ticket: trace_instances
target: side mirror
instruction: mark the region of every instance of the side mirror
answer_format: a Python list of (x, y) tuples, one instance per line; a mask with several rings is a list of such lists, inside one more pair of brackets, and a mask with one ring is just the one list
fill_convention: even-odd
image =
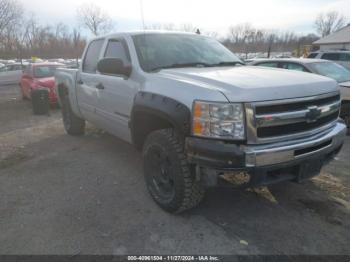
[(131, 70), (132, 72), (131, 66), (125, 66), (122, 60), (121, 59), (113, 58), (104, 58), (99, 61), (97, 65), (97, 69), (101, 74), (112, 75), (120, 75), (128, 77), (131, 75)]

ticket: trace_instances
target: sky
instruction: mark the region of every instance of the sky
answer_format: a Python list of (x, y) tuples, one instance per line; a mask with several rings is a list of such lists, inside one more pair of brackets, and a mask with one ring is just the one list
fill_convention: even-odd
[(115, 30), (119, 31), (138, 30), (142, 29), (141, 2), (142, 2), (145, 24), (149, 26), (161, 23), (165, 24), (170, 23), (177, 25), (184, 24), (190, 24), (204, 31), (215, 31), (224, 36), (230, 26), (241, 23), (250, 23), (256, 27), (272, 30), (285, 31), (293, 31), (298, 34), (315, 33), (313, 25), (316, 16), (321, 12), (333, 11), (338, 11), (346, 17), (347, 23), (350, 23), (350, 0), (101, 0), (97, 1), (85, 0), (58, 0), (54, 1), (40, 0), (21, 0), (27, 13), (34, 13), (41, 23), (46, 24), (46, 23), (53, 24), (63, 22), (73, 27), (77, 25), (76, 12), (77, 7), (87, 2), (93, 2), (105, 10), (112, 18), (116, 24)]

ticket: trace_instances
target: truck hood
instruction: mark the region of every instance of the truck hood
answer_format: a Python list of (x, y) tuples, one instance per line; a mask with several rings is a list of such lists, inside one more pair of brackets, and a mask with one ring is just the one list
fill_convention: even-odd
[(159, 76), (193, 85), (200, 86), (207, 88), (215, 89), (220, 92), (231, 102), (245, 102), (262, 101), (294, 98), (318, 95), (331, 92), (337, 91), (338, 87), (336, 81), (325, 77), (313, 74), (280, 69), (276, 69), (248, 66), (238, 66), (236, 67), (191, 68), (171, 69), (162, 70), (158, 72)]

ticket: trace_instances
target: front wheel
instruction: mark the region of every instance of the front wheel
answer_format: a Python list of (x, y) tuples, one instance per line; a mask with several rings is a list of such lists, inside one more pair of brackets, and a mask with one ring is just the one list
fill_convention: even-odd
[(350, 135), (350, 115), (347, 115), (343, 117), (343, 118), (348, 129), (347, 132), (348, 135)]
[(187, 162), (181, 142), (173, 129), (165, 129), (152, 132), (147, 138), (143, 148), (144, 172), (146, 184), (152, 197), (159, 206), (165, 210), (172, 213), (179, 213), (197, 206), (201, 201), (204, 195), (204, 189), (195, 178), (194, 172), (191, 172), (191, 167)]

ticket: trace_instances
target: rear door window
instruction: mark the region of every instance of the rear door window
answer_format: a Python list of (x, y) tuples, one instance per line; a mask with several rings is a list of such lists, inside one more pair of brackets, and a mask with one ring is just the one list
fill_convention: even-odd
[(104, 39), (97, 39), (99, 40), (92, 41), (89, 46), (84, 59), (83, 66), (83, 72), (88, 73), (95, 74), (97, 69), (97, 65), (101, 51), (103, 43), (104, 43)]
[(324, 59), (334, 61), (339, 61), (340, 59), (340, 54), (338, 53), (326, 53), (322, 55), (322, 59)]

